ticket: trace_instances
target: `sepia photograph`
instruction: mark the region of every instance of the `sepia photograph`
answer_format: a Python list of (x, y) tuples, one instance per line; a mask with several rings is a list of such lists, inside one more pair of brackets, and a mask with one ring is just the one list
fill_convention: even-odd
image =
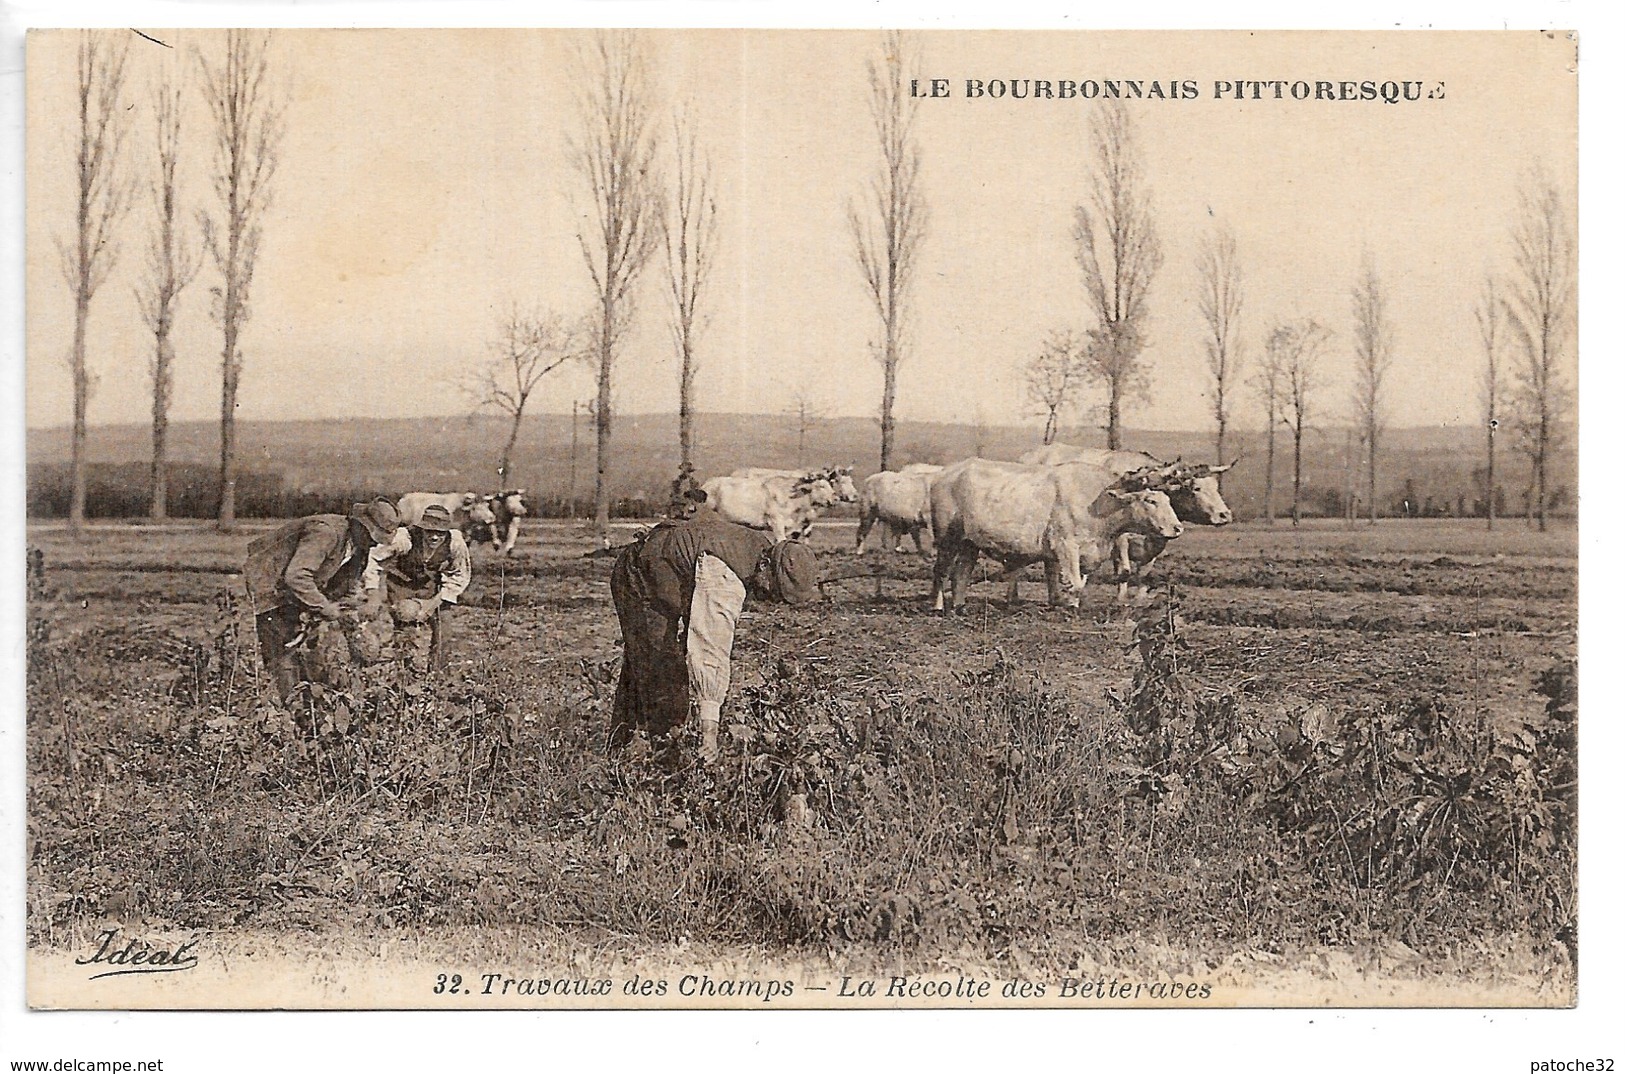
[(23, 759), (25, 1004), (36, 1010), (859, 1010), (1575, 1007), (1586, 934), (1580, 910), (1580, 35), (1569, 29), (1348, 31), (572, 28), (162, 28), (30, 29), (25, 48), (25, 391), (21, 408), (27, 570), (13, 744)]

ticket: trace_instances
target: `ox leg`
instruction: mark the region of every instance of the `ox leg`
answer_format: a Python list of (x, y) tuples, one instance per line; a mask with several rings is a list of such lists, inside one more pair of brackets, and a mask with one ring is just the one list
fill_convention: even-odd
[(1010, 606), (1015, 606), (1020, 603), (1019, 580), (1020, 576), (1019, 571), (1011, 575), (1008, 582), (1006, 598), (1006, 604)]
[(1131, 556), (1131, 539), (1129, 534), (1123, 533), (1116, 538), (1113, 551), (1114, 567), (1119, 579), (1117, 602), (1120, 606), (1129, 603), (1130, 578), (1135, 570)]
[(955, 613), (962, 613), (970, 582), (979, 554), (975, 547), (967, 545), (959, 551), (953, 562), (951, 582), (952, 594), (952, 608)]
[(1082, 549), (1076, 541), (1065, 541), (1060, 543), (1057, 551), (1056, 564), (1058, 572), (1062, 573), (1062, 586), (1065, 592), (1064, 601), (1066, 607), (1074, 610), (1079, 609), (1086, 578), (1081, 569), (1081, 557)]
[(857, 530), (855, 554), (860, 555), (864, 554), (865, 541), (870, 531), (874, 525), (877, 514), (873, 509), (861, 513)]
[(951, 567), (954, 551), (950, 546), (940, 546), (937, 551), (937, 555), (933, 564), (932, 579), (932, 591), (931, 595), (933, 610), (940, 613), (944, 611), (945, 581)]
[(1048, 602), (1051, 607), (1059, 606), (1061, 602), (1061, 572), (1055, 560), (1047, 559), (1043, 563)]

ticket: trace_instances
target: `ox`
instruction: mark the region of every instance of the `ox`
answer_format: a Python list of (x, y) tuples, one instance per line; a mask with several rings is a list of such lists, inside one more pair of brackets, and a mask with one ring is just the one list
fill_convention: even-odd
[(490, 524), (490, 541), (493, 551), (506, 555), (512, 555), (520, 530), (520, 519), (528, 514), (528, 506), (525, 499), (526, 489), (503, 490), (483, 498), (492, 518)]
[(856, 553), (862, 555), (866, 538), (877, 520), (889, 531), (888, 546), (899, 552), (903, 533), (911, 536), (920, 555), (929, 554), (929, 539), (931, 531), (930, 488), (932, 478), (944, 468), (929, 464), (912, 464), (898, 472), (881, 471), (865, 479), (859, 503), (859, 523), (856, 540)]
[(948, 468), (933, 481), (931, 489), (932, 519), (938, 553), (933, 572), (933, 606), (941, 612), (947, 588), (954, 611), (962, 608), (966, 586), (979, 554), (1002, 562), (1006, 576), (1034, 562), (1043, 562), (1050, 603), (1078, 608), (1086, 578), (1112, 557), (1119, 535), (1136, 532), (1166, 540), (1176, 538), (1183, 529), (1165, 492), (1138, 488), (1103, 468), (1084, 463), (1037, 466), (972, 458)]
[(432, 504), (440, 504), (450, 513), (454, 526), (463, 531), (465, 538), (494, 522), (495, 517), (486, 499), (474, 492), (456, 493), (438, 493), (416, 492), (403, 495), (396, 505), (402, 526), (413, 526), (421, 520), (424, 510)]
[(702, 486), (709, 507), (715, 510), (724, 520), (771, 532), (775, 541), (804, 536), (810, 529), (812, 521), (823, 510), (839, 501), (835, 489), (827, 478), (820, 474), (794, 475), (714, 477)]
[(755, 467), (744, 467), (736, 469), (729, 476), (750, 478), (773, 477), (786, 477), (812, 482), (822, 479), (828, 481), (835, 495), (835, 503), (859, 503), (860, 494), (852, 477), (853, 466), (842, 467), (829, 467), (807, 470), (778, 469)]
[[(1166, 463), (1147, 453), (1119, 450), (1082, 448), (1057, 442), (1021, 455), (1020, 461), (1027, 464), (1046, 465), (1080, 461), (1100, 466), (1119, 476), (1138, 475), (1144, 486), (1166, 492), (1180, 520), (1188, 525), (1223, 526), (1233, 521), (1233, 514), (1223, 498), (1217, 478), (1232, 468), (1237, 460), (1225, 465)], [(1144, 573), (1165, 548), (1166, 542), (1154, 537), (1129, 533), (1119, 540), (1115, 560), (1119, 578), (1119, 601), (1125, 600), (1131, 575), (1143, 577)]]

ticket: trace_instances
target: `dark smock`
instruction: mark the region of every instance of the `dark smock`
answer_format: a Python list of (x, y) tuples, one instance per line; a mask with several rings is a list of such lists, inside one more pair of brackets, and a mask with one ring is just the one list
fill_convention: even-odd
[(371, 541), (364, 527), (343, 515), (322, 514), (290, 522), (250, 543), (244, 576), (255, 614), (257, 636), (263, 662), (270, 674), (279, 699), (286, 701), (298, 684), (309, 677), (301, 663), (304, 653), (288, 645), (301, 631), (300, 612), (318, 609), (351, 593), (359, 586)]
[(689, 713), (688, 673), (682, 627), (693, 599), (695, 566), (704, 552), (721, 559), (747, 587), (773, 542), (767, 534), (713, 518), (661, 524), (619, 554), (611, 575), (610, 588), (623, 638), (623, 661), (616, 692), (611, 727), (611, 744), (623, 744), (639, 729), (654, 737), (669, 734), (683, 724)]

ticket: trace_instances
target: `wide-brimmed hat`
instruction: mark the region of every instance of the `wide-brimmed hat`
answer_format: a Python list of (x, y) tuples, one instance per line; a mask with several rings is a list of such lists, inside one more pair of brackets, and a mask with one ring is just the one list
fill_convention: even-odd
[(453, 527), (451, 513), (441, 504), (432, 504), (425, 507), (419, 520), (415, 525), (418, 529), (426, 531), (441, 532), (449, 532)]
[(819, 599), (819, 566), (815, 555), (802, 541), (786, 540), (774, 544), (767, 552), (767, 564), (771, 572), (773, 584), (778, 596), (787, 603), (796, 604), (812, 602)]
[(385, 543), (393, 537), (395, 531), (400, 525), (400, 517), (393, 503), (384, 498), (378, 498), (367, 504), (353, 503), (350, 514), (351, 518), (361, 522), (376, 543)]

